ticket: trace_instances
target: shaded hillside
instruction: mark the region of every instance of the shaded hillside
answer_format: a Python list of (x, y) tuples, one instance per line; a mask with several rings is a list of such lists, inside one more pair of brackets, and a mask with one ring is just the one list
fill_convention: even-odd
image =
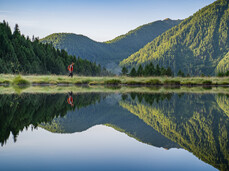
[(18, 73), (27, 74), (68, 74), (67, 66), (74, 62), (77, 69), (77, 74), (82, 75), (107, 75), (108, 73), (107, 71), (94, 63), (87, 60), (68, 55), (66, 51), (62, 50), (57, 50), (51, 45), (47, 44), (43, 44), (38, 41), (38, 39), (31, 40), (27, 37), (26, 39), (20, 32), (18, 25), (16, 25), (13, 34), (8, 24), (4, 20), (3, 23), (0, 23), (0, 73), (10, 73), (14, 74)]
[(139, 27), (131, 31), (124, 35), (118, 37), (110, 41), (102, 43), (94, 41), (85, 36), (67, 33), (58, 33), (50, 35), (40, 40), (43, 43), (51, 43), (57, 48), (66, 50), (69, 54), (82, 57), (83, 59), (87, 59), (94, 62), (95, 61), (100, 64), (107, 67), (112, 68), (115, 66), (117, 66), (120, 61), (126, 58), (133, 53), (137, 51), (149, 42), (167, 30), (180, 23), (182, 20), (175, 20), (165, 19), (167, 20), (153, 22)]
[(228, 60), (222, 60), (229, 51), (229, 15), (228, 0), (218, 0), (210, 5), (200, 10), (192, 16), (186, 19), (178, 25), (169, 30), (158, 37), (144, 47), (121, 62), (121, 65), (126, 65), (130, 67), (136, 65), (149, 63), (151, 61), (155, 64), (161, 65), (165, 67), (170, 66), (176, 74), (180, 69), (186, 73), (193, 75), (199, 75), (203, 73), (206, 75), (214, 75), (218, 64), (221, 60), (220, 66), (218, 66), (218, 70), (225, 70)]
[(181, 96), (175, 95), (169, 100), (151, 104), (140, 102), (137, 99), (133, 100), (128, 99), (120, 102), (121, 106), (140, 118), (146, 123), (163, 135), (177, 143), (182, 147), (191, 152), (202, 160), (221, 170), (228, 170), (229, 162), (229, 143), (228, 139), (229, 133), (229, 119), (226, 113), (227, 109), (224, 105), (217, 106), (216, 98), (219, 104), (227, 104), (229, 99), (223, 95), (219, 97), (216, 95), (201, 95), (185, 94)]

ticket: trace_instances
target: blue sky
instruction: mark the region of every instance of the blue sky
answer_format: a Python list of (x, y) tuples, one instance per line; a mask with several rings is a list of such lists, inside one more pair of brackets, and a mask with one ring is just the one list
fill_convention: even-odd
[(12, 29), (17, 22), (20, 29), (23, 34), (31, 36), (34, 35), (37, 37), (42, 38), (52, 33), (61, 32), (67, 32), (85, 35), (97, 41), (104, 41), (112, 39), (131, 30), (141, 25), (158, 20), (162, 20), (166, 18), (177, 19), (182, 19), (186, 18), (205, 6), (215, 1), (213, 0), (0, 0), (0, 21), (4, 20), (8, 21)]

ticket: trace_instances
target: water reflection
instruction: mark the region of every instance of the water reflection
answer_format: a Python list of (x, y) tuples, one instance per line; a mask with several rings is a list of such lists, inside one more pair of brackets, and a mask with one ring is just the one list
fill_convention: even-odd
[(19, 132), (31, 125), (35, 128), (41, 123), (43, 122), (47, 123), (52, 121), (55, 117), (62, 117), (66, 115), (68, 111), (74, 110), (75, 108), (79, 109), (86, 106), (93, 104), (100, 101), (102, 94), (89, 93), (91, 94), (86, 93), (82, 94), (73, 95), (73, 98), (79, 99), (73, 103), (74, 107), (69, 106), (66, 101), (68, 95), (64, 94), (56, 94), (52, 95), (42, 94), (25, 94), (19, 95), (15, 94), (11, 95), (0, 95), (0, 110), (1, 108), (0, 117), (0, 141), (2, 145), (6, 142), (11, 132), (13, 135), (15, 143)]
[(140, 118), (146, 123), (166, 137), (173, 141), (178, 143), (182, 147), (191, 152), (199, 158), (204, 161), (221, 170), (228, 170), (229, 158), (229, 151), (228, 132), (229, 128), (228, 107), (229, 98), (225, 95), (197, 94), (184, 94), (181, 96), (175, 94), (168, 99), (149, 103), (147, 100), (135, 99), (131, 96), (119, 102), (121, 106)]
[(5, 95), (0, 95), (0, 105), (1, 110), (0, 117), (0, 141), (3, 145), (9, 137), (11, 131), (14, 136), (15, 141), (20, 131), (32, 124), (35, 127), (39, 126), (51, 132), (60, 133), (71, 133), (84, 131), (96, 125), (104, 124), (128, 135), (142, 142), (158, 147), (162, 147), (167, 149), (174, 148), (184, 148), (192, 153), (203, 161), (221, 170), (229, 170), (229, 144), (228, 140), (229, 122), (229, 96), (222, 94), (217, 95), (211, 94), (189, 94), (185, 93), (181, 94), (171, 93), (132, 93), (116, 94), (92, 93), (76, 94), (70, 93), (68, 94), (57, 94), (53, 95), (39, 94)]

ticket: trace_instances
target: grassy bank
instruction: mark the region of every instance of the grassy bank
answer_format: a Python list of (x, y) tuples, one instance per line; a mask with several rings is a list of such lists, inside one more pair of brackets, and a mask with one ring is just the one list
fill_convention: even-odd
[(229, 77), (123, 77), (91, 77), (75, 76), (71, 78), (67, 76), (55, 75), (30, 75), (26, 76), (10, 75), (1, 74), (0, 77), (0, 84), (13, 85), (25, 85), (23, 84), (30, 85), (73, 85), (124, 85), (122, 86), (128, 85), (126, 86), (135, 85), (148, 85), (146, 86), (155, 85), (185, 85), (189, 86), (200, 85), (229, 85)]

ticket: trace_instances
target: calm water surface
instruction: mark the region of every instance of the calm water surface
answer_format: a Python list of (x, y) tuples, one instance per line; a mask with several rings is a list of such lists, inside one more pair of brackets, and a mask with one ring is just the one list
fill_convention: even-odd
[(0, 170), (218, 170), (228, 170), (229, 152), (228, 132), (229, 130), (229, 96), (224, 94), (180, 94), (170, 93), (166, 94), (140, 93), (115, 94), (101, 93), (90, 93), (70, 94), (20, 94), (0, 95), (0, 141), (2, 145), (0, 148)]

